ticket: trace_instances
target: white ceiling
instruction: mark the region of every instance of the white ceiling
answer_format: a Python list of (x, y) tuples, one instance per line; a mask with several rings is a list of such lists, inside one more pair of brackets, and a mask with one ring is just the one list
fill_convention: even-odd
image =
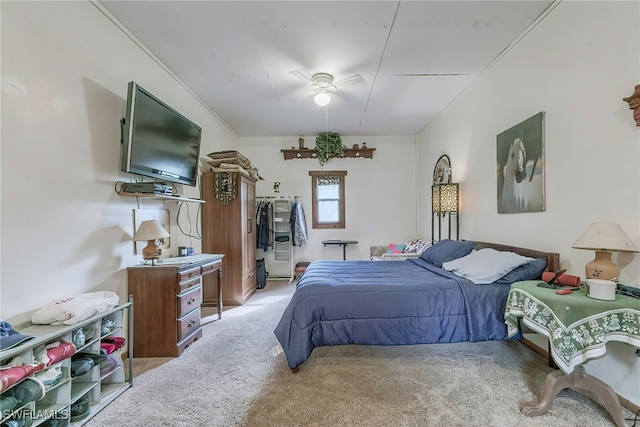
[[(312, 135), (327, 130), (346, 135), (411, 135), (417, 133), (479, 74), (528, 28), (553, 1), (183, 1), (111, 1), (101, 0), (101, 4), (223, 120), (241, 136), (287, 136)], [(329, 73), (339, 80), (360, 73), (365, 83), (339, 88), (328, 107), (319, 107), (313, 101), (312, 86), (289, 72), (298, 69)]]

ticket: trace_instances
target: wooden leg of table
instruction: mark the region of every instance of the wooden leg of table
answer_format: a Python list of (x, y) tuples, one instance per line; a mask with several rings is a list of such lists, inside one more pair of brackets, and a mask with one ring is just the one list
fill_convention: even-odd
[(604, 403), (615, 423), (619, 427), (625, 427), (625, 421), (621, 411), (621, 407), (616, 393), (605, 383), (585, 373), (583, 366), (577, 366), (570, 375), (566, 375), (559, 371), (550, 373), (546, 376), (543, 396), (540, 402), (536, 406), (529, 405), (522, 408), (521, 412), (523, 415), (532, 417), (543, 414), (550, 408), (553, 400), (561, 390), (568, 388), (577, 388), (590, 391), (600, 398)]
[(568, 388), (573, 386), (574, 381), (572, 376), (575, 372), (568, 376), (559, 371), (552, 372), (547, 375), (545, 381), (545, 385), (542, 400), (535, 406), (528, 405), (523, 407), (521, 411), (523, 415), (531, 417), (543, 414), (550, 408), (553, 400), (561, 390)]
[(603, 402), (608, 410), (613, 420), (618, 427), (625, 427), (626, 425), (619, 400), (617, 395), (610, 386), (596, 378), (584, 373), (584, 368), (582, 368), (583, 374), (579, 379), (575, 387), (578, 388), (590, 391), (600, 398)]

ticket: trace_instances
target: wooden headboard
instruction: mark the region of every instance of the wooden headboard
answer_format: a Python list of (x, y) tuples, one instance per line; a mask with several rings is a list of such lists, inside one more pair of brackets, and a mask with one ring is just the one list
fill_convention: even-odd
[(535, 258), (547, 258), (547, 271), (557, 272), (560, 268), (559, 254), (555, 252), (546, 252), (525, 248), (486, 242), (476, 242), (475, 249), (490, 248), (501, 251), (508, 251), (516, 253), (520, 255)]

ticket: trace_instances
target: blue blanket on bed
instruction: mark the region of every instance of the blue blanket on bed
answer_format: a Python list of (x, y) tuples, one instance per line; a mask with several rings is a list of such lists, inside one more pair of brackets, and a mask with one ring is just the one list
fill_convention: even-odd
[(510, 286), (506, 284), (477, 285), (420, 259), (402, 261), (316, 261), (309, 265), (298, 283), (292, 298), (274, 332), (286, 356), (289, 367), (294, 368), (306, 361), (315, 347), (321, 346), (351, 344), (372, 345), (396, 345), (442, 343), (507, 339), (507, 328), (504, 322), (504, 310)]

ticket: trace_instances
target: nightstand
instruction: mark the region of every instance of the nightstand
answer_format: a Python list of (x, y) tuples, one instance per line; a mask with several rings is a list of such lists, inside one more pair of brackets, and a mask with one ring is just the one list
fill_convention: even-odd
[(535, 331), (548, 337), (551, 356), (561, 371), (553, 372), (547, 375), (543, 397), (537, 405), (522, 407), (522, 413), (527, 416), (536, 416), (546, 412), (557, 394), (565, 388), (578, 388), (590, 391), (602, 399), (617, 426), (624, 427), (625, 423), (617, 395), (609, 385), (585, 373), (583, 365), (588, 360), (603, 356), (606, 352), (606, 341), (619, 341), (640, 348), (640, 299), (618, 294), (613, 302), (589, 298), (584, 287), (574, 290), (571, 294), (563, 295), (556, 294), (554, 289), (543, 288), (536, 286), (541, 281), (524, 281), (512, 284), (505, 311), (505, 319), (511, 337), (518, 332), (518, 319)]

